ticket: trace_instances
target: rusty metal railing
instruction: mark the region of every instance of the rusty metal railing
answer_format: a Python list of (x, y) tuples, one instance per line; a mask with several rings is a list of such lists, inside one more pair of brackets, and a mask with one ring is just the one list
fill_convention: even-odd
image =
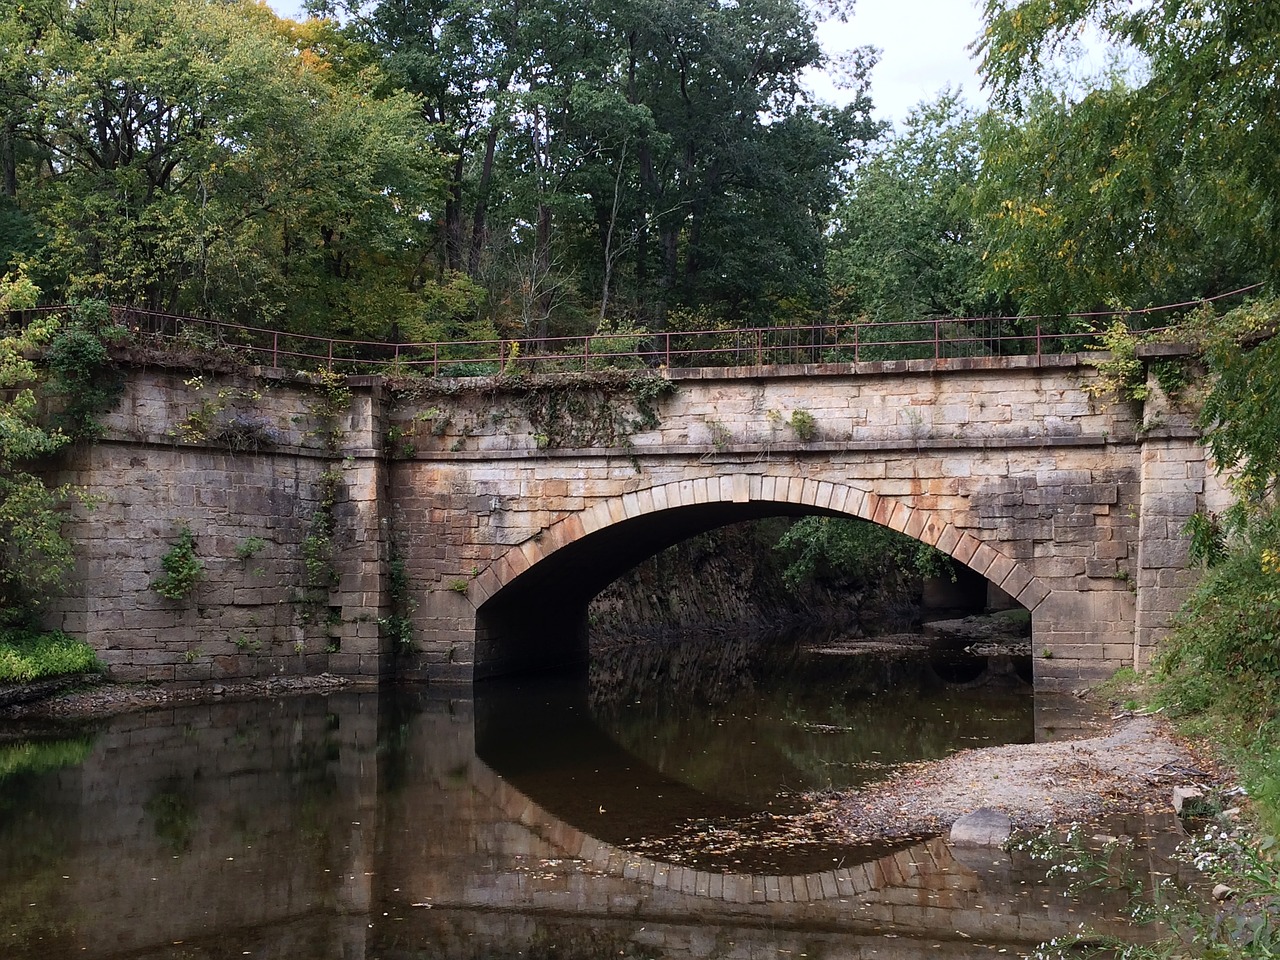
[[(870, 321), (709, 330), (599, 333), (565, 337), (411, 343), (392, 343), (327, 337), (254, 327), (127, 306), (111, 306), (110, 317), (124, 339), (199, 353), (222, 353), (248, 364), (300, 370), (324, 369), (350, 373), (423, 373), (431, 376), (577, 372), (615, 368), (735, 366), (766, 367), (797, 364), (952, 359), (971, 357), (1046, 356), (1100, 347), (1101, 328), (1116, 317), (1129, 321), (1246, 293), (1261, 285), (1254, 285), (1201, 300), (1125, 312), (1103, 311), (1051, 317), (998, 317), (942, 318), (907, 321)], [(9, 326), (23, 326), (39, 315), (76, 309), (61, 305), (10, 312)]]

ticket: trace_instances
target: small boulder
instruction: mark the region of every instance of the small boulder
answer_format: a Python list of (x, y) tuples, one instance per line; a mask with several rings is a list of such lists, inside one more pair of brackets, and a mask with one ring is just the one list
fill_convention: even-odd
[(975, 847), (998, 847), (1008, 840), (1012, 831), (1012, 822), (1006, 814), (994, 809), (983, 807), (962, 816), (953, 823), (949, 838), (952, 845)]
[(1234, 895), (1234, 890), (1225, 884), (1219, 883), (1214, 888), (1212, 892), (1212, 896), (1215, 901), (1222, 902), (1231, 899)]
[(1196, 787), (1187, 785), (1174, 787), (1172, 793), (1172, 803), (1175, 814), (1181, 815), (1184, 807), (1188, 801), (1203, 799), (1204, 795), (1203, 791)]

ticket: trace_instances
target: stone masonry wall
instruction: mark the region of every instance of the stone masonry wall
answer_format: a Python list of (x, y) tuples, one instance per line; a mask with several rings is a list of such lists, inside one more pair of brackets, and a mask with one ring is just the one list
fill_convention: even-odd
[[(931, 543), (990, 579), (1032, 610), (1039, 684), (1067, 688), (1135, 663), (1135, 641), (1150, 646), (1158, 633), (1134, 634), (1139, 590), (1150, 609), (1180, 604), (1190, 573), (1138, 578), (1144, 468), (1154, 455), (1137, 409), (1090, 395), (1095, 369), (1069, 357), (954, 362), (951, 369), (932, 363), (830, 365), (781, 370), (670, 371), (676, 391), (659, 402), (660, 423), (612, 447), (553, 446), (527, 416), (527, 395), (499, 388), (422, 398), (393, 407), (388, 419), (401, 444), (390, 474), (396, 495), (392, 522), (413, 578), (414, 620), (425, 674), (460, 678), (502, 671), (508, 653), (478, 653), (476, 643), (502, 638), (473, 632), (492, 598), (567, 546), (631, 520), (679, 509), (693, 518), (711, 505), (737, 505), (746, 517), (774, 507), (842, 513), (880, 522)], [(1200, 447), (1187, 435), (1163, 453), (1202, 463)], [(812, 418), (812, 431), (797, 428), (797, 411)], [(1165, 505), (1175, 513), (1195, 505), (1180, 500)]]
[[(76, 544), (77, 564), (67, 595), (52, 602), (49, 623), (90, 640), (117, 679), (183, 682), (328, 672), (377, 676), (386, 666), (376, 624), (382, 612), (381, 461), (372, 444), (378, 435), (372, 388), (358, 385), (354, 399), (335, 417), (322, 416), (317, 391), (306, 383), (280, 378), (193, 377), (167, 371), (133, 370), (122, 402), (105, 420), (105, 438), (75, 450), (53, 479), (81, 487), (91, 505), (73, 510), (67, 530)], [(164, 556), (185, 526), (192, 530), (203, 571), (190, 595), (180, 600), (165, 599), (154, 588)], [(315, 535), (326, 489), (334, 489), (332, 552), (317, 548), (307, 564), (307, 540)]]
[[(327, 387), (270, 371), (244, 379), (137, 368), (101, 442), (74, 450), (54, 479), (80, 485), (97, 503), (68, 516), (79, 559), (71, 590), (51, 605), (49, 623), (90, 639), (118, 678), (193, 681), (293, 673), (402, 674), (462, 680), (540, 663), (545, 651), (518, 633), (523, 611), (496, 612), (513, 587), (535, 583), (534, 608), (564, 587), (580, 603), (658, 545), (722, 523), (781, 512), (860, 516), (929, 542), (987, 578), (1032, 611), (1038, 684), (1068, 688), (1145, 660), (1194, 578), (1179, 538), (1182, 523), (1211, 493), (1195, 431), (1090, 393), (1096, 371), (1073, 356), (658, 372), (673, 388), (656, 401), (657, 424), (646, 421), (624, 379), (566, 382), (541, 395), (530, 381), (447, 381), (394, 394), (374, 378), (349, 378), (350, 397), (334, 410)], [(204, 573), (189, 598), (167, 601), (153, 589), (164, 556), (184, 526), (192, 528)], [(410, 642), (395, 650), (386, 624), (409, 621)], [(326, 510), (332, 512), (332, 551), (315, 549)]]

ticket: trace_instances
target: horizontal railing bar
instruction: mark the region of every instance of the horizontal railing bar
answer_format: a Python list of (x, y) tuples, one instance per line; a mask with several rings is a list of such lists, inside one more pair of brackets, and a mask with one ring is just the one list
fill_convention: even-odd
[[(186, 332), (214, 337), (214, 346), (269, 356), (274, 366), (283, 359), (296, 365), (390, 367), (462, 370), (478, 365), (496, 366), (498, 370), (575, 362), (583, 369), (624, 359), (651, 365), (691, 366), (707, 357), (728, 360), (734, 365), (777, 365), (781, 363), (960, 358), (964, 356), (997, 356), (1022, 346), (1037, 354), (1054, 341), (1075, 340), (1078, 348), (1099, 345), (1099, 331), (1044, 331), (1042, 321), (1134, 316), (1184, 308), (1250, 292), (1261, 283), (1203, 299), (1128, 311), (1096, 311), (1049, 317), (971, 317), (894, 321), (867, 321), (711, 330), (584, 334), (567, 337), (394, 343), (328, 337), (267, 329), (128, 306), (111, 306), (114, 321), (164, 340), (180, 340)], [(9, 321), (23, 327), (34, 317), (74, 309), (63, 304), (10, 311)], [(1007, 325), (1035, 323), (1033, 332), (1000, 329)], [(882, 357), (883, 352), (923, 355)], [(448, 357), (452, 353), (472, 353), (480, 356)], [(981, 353), (956, 353), (977, 348)], [(613, 344), (631, 349), (609, 349)]]

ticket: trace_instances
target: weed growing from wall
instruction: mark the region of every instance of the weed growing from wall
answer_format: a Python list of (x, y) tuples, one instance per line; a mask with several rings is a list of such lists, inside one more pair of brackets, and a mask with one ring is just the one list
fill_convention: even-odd
[(194, 534), (189, 526), (184, 526), (180, 531), (177, 539), (161, 559), (163, 574), (152, 582), (152, 587), (163, 597), (176, 601), (186, 598), (194, 588), (203, 571), (203, 565), (196, 554), (196, 543)]
[(660, 399), (674, 390), (674, 384), (664, 377), (642, 372), (611, 371), (582, 375), (562, 375), (555, 378), (503, 377), (500, 382), (502, 388), (515, 393), (517, 406), (530, 424), (535, 435), (546, 440), (540, 446), (552, 448), (631, 447), (631, 438), (635, 433), (656, 428), (660, 422), (657, 406)]
[[(658, 402), (676, 389), (672, 381), (646, 370), (614, 370), (545, 376), (518, 374), (454, 381), (407, 378), (391, 384), (392, 396), (399, 405), (472, 393), (493, 402), (488, 424), (526, 420), (537, 449), (611, 447), (631, 448), (631, 438), (635, 433), (656, 428), (660, 422)], [(456, 424), (456, 416), (440, 405), (435, 405), (415, 415), (410, 426), (397, 426), (387, 433), (389, 453), (394, 456), (413, 456), (422, 424), (432, 437), (443, 437), (454, 427), (456, 434), (450, 449), (458, 452), (481, 427), (473, 423)]]
[(310, 375), (309, 381), (317, 399), (311, 409), (320, 426), (314, 432), (324, 443), (327, 450), (333, 453), (340, 451), (344, 434), (342, 426), (342, 417), (349, 409), (353, 396), (351, 391), (346, 385), (346, 376), (332, 371), (321, 371)]
[[(187, 443), (224, 443), (231, 452), (253, 452), (280, 442), (280, 435), (268, 419), (253, 410), (264, 398), (265, 390), (227, 386), (219, 389), (214, 396), (205, 398), (179, 423), (176, 435)], [(184, 381), (185, 385), (197, 392), (205, 390), (203, 376), (195, 376)]]
[(377, 620), (381, 635), (391, 641), (396, 652), (408, 652), (413, 649), (412, 622), (412, 613), (416, 606), (410, 596), (408, 567), (406, 561), (393, 544), (387, 566), (388, 596), (392, 612), (387, 616)]
[(1102, 349), (1110, 355), (1104, 357), (1096, 356), (1086, 357), (1084, 362), (1096, 368), (1099, 373), (1097, 380), (1084, 386), (1085, 392), (1094, 398), (1112, 394), (1121, 401), (1144, 401), (1149, 393), (1144, 366), (1136, 353), (1140, 337), (1129, 330), (1124, 321), (1117, 319), (1101, 333)]
[(321, 621), (320, 611), (327, 606), (330, 592), (338, 585), (339, 577), (335, 562), (336, 549), (334, 540), (336, 530), (335, 509), (342, 487), (342, 475), (339, 469), (331, 468), (322, 473), (318, 482), (317, 505), (312, 515), (309, 530), (301, 545), (303, 568), (303, 583), (297, 599), (300, 604), (303, 622), (313, 623)]
[(794, 410), (790, 416), (790, 425), (798, 440), (802, 442), (809, 442), (816, 436), (817, 430), (816, 420), (812, 414), (804, 410)]

